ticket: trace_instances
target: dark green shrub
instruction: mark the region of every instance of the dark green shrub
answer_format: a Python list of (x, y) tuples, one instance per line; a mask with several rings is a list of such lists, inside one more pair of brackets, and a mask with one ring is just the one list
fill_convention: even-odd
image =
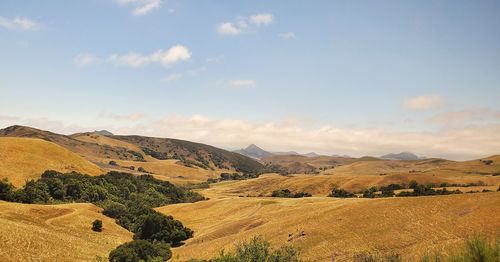
[(134, 240), (134, 241), (123, 244), (118, 247), (109, 253), (109, 261), (114, 262), (125, 262), (148, 261), (166, 261), (171, 258), (172, 254), (169, 245), (161, 242), (154, 243), (144, 240)]
[(180, 242), (192, 237), (194, 232), (189, 228), (185, 228), (181, 222), (173, 219), (173, 217), (164, 215), (156, 212), (152, 212), (148, 214), (141, 217), (138, 222), (137, 225), (136, 233), (134, 237), (136, 239), (142, 239), (152, 241), (160, 241), (174, 245), (178, 245)]
[(301, 192), (293, 193), (289, 190), (287, 189), (283, 189), (279, 190), (276, 190), (272, 192), (271, 197), (291, 198), (298, 198), (307, 197), (311, 197), (312, 195), (306, 192)]
[[(270, 247), (270, 243), (260, 236), (255, 236), (247, 242), (242, 242), (235, 245), (234, 251), (226, 252), (223, 249), (218, 256), (209, 260), (209, 261), (214, 262), (281, 262), (298, 262), (302, 261), (298, 250), (292, 246), (283, 246), (277, 249), (273, 249)], [(199, 262), (204, 260), (192, 259), (188, 261)]]
[(13, 185), (9, 182), (7, 178), (3, 178), (5, 179), (0, 180), (0, 200), (11, 201), (13, 200), (14, 194), (13, 189), (14, 189)]
[(354, 193), (346, 191), (347, 190), (336, 188), (334, 188), (330, 194), (329, 197), (347, 198), (353, 198), (357, 196)]
[(102, 230), (103, 224), (101, 220), (97, 219), (92, 222), (92, 230), (97, 232), (101, 232)]

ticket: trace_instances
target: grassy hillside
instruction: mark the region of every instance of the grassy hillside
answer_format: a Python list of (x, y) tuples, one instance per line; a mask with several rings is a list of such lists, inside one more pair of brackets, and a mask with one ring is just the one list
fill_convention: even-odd
[(224, 169), (235, 170), (239, 172), (250, 173), (256, 173), (262, 171), (263, 165), (255, 160), (237, 153), (231, 152), (208, 145), (175, 139), (134, 136), (113, 136), (113, 138), (127, 142), (141, 148), (143, 152), (157, 159), (163, 160), (170, 159), (176, 159), (188, 166), (196, 166), (208, 169)]
[(10, 182), (16, 186), (20, 186), (24, 185), (25, 181), (29, 179), (36, 179), (46, 170), (50, 169), (62, 172), (67, 172), (74, 171), (84, 173), (91, 175), (98, 175), (104, 172), (97, 166), (78, 155), (64, 148), (53, 143), (38, 139), (28, 138), (0, 137), (0, 168), (0, 178), (8, 178)]
[[(211, 146), (182, 140), (133, 136), (121, 136), (103, 135), (95, 132), (87, 133), (80, 133), (68, 136), (24, 126), (13, 126), (0, 130), (0, 137), (12, 137), (37, 138), (55, 143), (79, 155), (106, 170), (112, 170), (125, 171), (137, 174), (142, 173), (126, 168), (132, 166), (136, 167), (140, 166), (153, 173), (157, 178), (181, 184), (202, 182), (210, 178), (218, 177), (221, 172), (235, 172), (254, 173), (259, 172), (264, 168), (262, 164), (248, 157)], [(119, 166), (109, 165), (110, 161), (120, 162)]]
[[(117, 246), (132, 239), (132, 233), (117, 225), (113, 220), (101, 214), (100, 209), (91, 204), (32, 205), (4, 202), (0, 202), (0, 261), (91, 261), (98, 256), (107, 257), (108, 253)], [(96, 219), (103, 220), (103, 232), (95, 232), (91, 230), (91, 223)]]
[(313, 261), (330, 261), (332, 256), (336, 256), (336, 261), (351, 261), (354, 254), (364, 251), (376, 251), (383, 252), (394, 251), (403, 254), (406, 260), (433, 251), (444, 252), (458, 246), (469, 234), (481, 233), (487, 236), (494, 236), (500, 228), (500, 192), (489, 193), (426, 197), (378, 199), (343, 199), (321, 198), (290, 199), (268, 198), (248, 198), (228, 197), (190, 204), (180, 204), (158, 208), (162, 212), (173, 215), (196, 232), (195, 237), (182, 246), (173, 249), (175, 261), (182, 261), (190, 257), (207, 258), (214, 256), (222, 248), (230, 248), (235, 241), (249, 238), (253, 235), (261, 235), (268, 239), (275, 245), (290, 243), (301, 249), (304, 258)]
[(408, 184), (411, 180), (415, 180), (421, 184), (435, 183), (439, 185), (441, 183), (456, 184), (479, 183), (481, 181), (488, 185), (494, 185), (493, 190), (500, 185), (500, 176), (468, 175), (462, 175), (444, 174), (440, 175), (422, 174), (397, 174), (381, 176), (377, 175), (365, 175), (361, 176), (351, 175), (303, 175), (283, 176), (275, 174), (265, 174), (258, 178), (243, 181), (224, 183), (213, 185), (204, 193), (211, 197), (219, 195), (247, 196), (270, 195), (272, 191), (280, 189), (288, 189), (294, 192), (307, 192), (317, 196), (327, 196), (335, 186), (350, 191), (357, 191), (376, 186), (386, 186), (390, 184)]
[(119, 146), (101, 145), (97, 143), (85, 141), (81, 139), (79, 140), (69, 136), (54, 133), (29, 127), (21, 126), (12, 126), (4, 129), (0, 129), (0, 137), (16, 137), (37, 138), (55, 143), (69, 150), (82, 156), (91, 161), (98, 159), (105, 159), (107, 158), (133, 160), (139, 160), (142, 158), (137, 156), (138, 152), (134, 152), (124, 147)]

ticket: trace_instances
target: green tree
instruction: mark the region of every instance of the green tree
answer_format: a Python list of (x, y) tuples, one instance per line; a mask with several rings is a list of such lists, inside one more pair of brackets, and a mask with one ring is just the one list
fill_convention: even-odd
[(102, 220), (97, 219), (92, 222), (92, 230), (97, 232), (101, 232), (102, 230), (103, 225)]
[(169, 245), (162, 242), (158, 242), (154, 243), (144, 240), (134, 240), (134, 241), (123, 244), (118, 247), (109, 253), (109, 261), (114, 262), (127, 262), (150, 261), (166, 261), (171, 258), (172, 254)]
[(13, 197), (13, 185), (9, 182), (7, 178), (3, 178), (5, 179), (0, 180), (0, 200), (11, 201), (12, 201)]

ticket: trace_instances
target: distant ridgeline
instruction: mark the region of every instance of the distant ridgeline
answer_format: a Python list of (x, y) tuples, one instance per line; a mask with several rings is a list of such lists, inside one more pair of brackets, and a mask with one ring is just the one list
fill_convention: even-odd
[[(193, 231), (174, 218), (154, 211), (153, 208), (175, 203), (195, 202), (206, 199), (199, 194), (176, 186), (168, 182), (158, 180), (149, 175), (135, 176), (127, 173), (111, 172), (104, 175), (94, 177), (77, 173), (62, 174), (55, 171), (47, 171), (42, 174), (41, 179), (28, 181), (23, 188), (17, 190), (5, 179), (0, 181), (0, 200), (27, 203), (48, 204), (74, 202), (90, 202), (104, 209), (103, 214), (114, 219), (120, 225), (134, 233), (134, 241), (120, 246), (110, 254), (110, 261), (130, 261), (126, 258), (136, 257), (148, 250), (148, 256), (167, 260), (171, 255), (169, 245), (175, 246), (193, 236)], [(148, 257), (142, 257), (145, 261)]]

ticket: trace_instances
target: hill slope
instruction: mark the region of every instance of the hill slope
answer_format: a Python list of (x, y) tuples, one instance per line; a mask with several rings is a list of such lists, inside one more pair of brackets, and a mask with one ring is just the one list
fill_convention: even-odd
[[(117, 136), (107, 133), (103, 136), (100, 132), (80, 133), (68, 136), (24, 126), (13, 126), (0, 130), (0, 137), (13, 137), (38, 138), (55, 143), (81, 156), (105, 170), (113, 170), (124, 171), (137, 174), (144, 173), (129, 169), (132, 165), (136, 168), (141, 167), (153, 173), (160, 179), (167, 180), (179, 184), (204, 182), (209, 178), (217, 178), (221, 172), (260, 172), (263, 168), (262, 164), (248, 157), (211, 146), (192, 142), (174, 139), (136, 136)], [(111, 160), (120, 164), (118, 165), (110, 165)]]
[(8, 178), (10, 182), (16, 186), (20, 186), (24, 185), (25, 181), (29, 179), (36, 179), (45, 171), (50, 169), (62, 172), (67, 172), (74, 171), (84, 173), (91, 175), (98, 175), (105, 172), (100, 168), (78, 155), (62, 147), (50, 142), (38, 139), (28, 138), (0, 137), (0, 178)]
[[(0, 261), (92, 261), (98, 256), (105, 257), (117, 246), (132, 239), (132, 233), (117, 225), (114, 220), (101, 214), (99, 208), (91, 204), (36, 205), (32, 204), (9, 203), (0, 201)], [(103, 231), (98, 233), (91, 230), (91, 223), (96, 219), (103, 220)]]
[(166, 138), (160, 138), (137, 136), (112, 136), (112, 138), (130, 143), (142, 149), (144, 153), (157, 159), (163, 160), (170, 159), (176, 159), (188, 166), (198, 166), (204, 168), (235, 170), (241, 172), (247, 172), (254, 173), (262, 170), (263, 165), (255, 160), (237, 153), (228, 151), (208, 145), (182, 140)]
[(183, 261), (191, 257), (208, 258), (216, 255), (221, 248), (231, 248), (234, 243), (255, 235), (262, 235), (276, 245), (291, 243), (300, 248), (304, 258), (311, 261), (330, 261), (333, 255), (336, 261), (351, 261), (354, 254), (364, 251), (393, 251), (401, 253), (405, 260), (410, 260), (416, 256), (435, 251), (443, 251), (458, 246), (468, 234), (479, 233), (492, 237), (500, 227), (500, 192), (489, 193), (426, 197), (378, 199), (343, 199), (321, 198), (291, 199), (267, 198), (230, 198), (216, 199), (190, 204), (180, 204), (158, 208), (161, 212), (173, 215), (196, 232), (195, 238), (189, 240), (181, 247), (173, 249), (175, 261)]

